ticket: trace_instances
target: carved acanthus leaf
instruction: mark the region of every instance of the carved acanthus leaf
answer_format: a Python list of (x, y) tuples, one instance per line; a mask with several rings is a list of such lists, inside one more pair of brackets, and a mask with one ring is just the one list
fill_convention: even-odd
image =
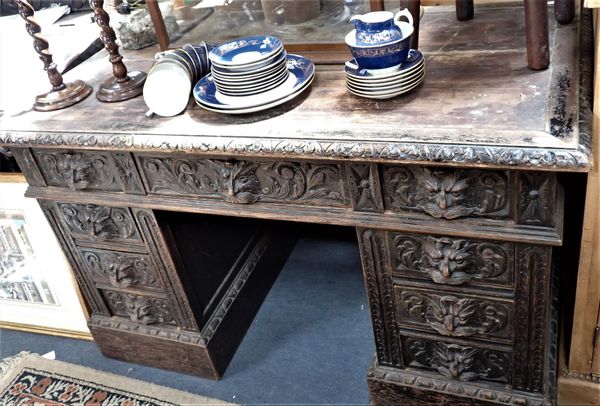
[(138, 157), (152, 193), (181, 193), (221, 199), (233, 203), (249, 204), (260, 200), (271, 201), (283, 201), (306, 204), (332, 206), (343, 206), (347, 205), (343, 190), (343, 182), (340, 167), (335, 165), (289, 162), (265, 162), (234, 160), (161, 158), (142, 156)]

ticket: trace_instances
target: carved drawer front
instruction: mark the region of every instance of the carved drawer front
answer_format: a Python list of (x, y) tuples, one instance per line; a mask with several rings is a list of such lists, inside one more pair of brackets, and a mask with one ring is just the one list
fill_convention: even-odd
[(469, 239), (457, 237), (444, 237), (388, 232), (391, 249), (392, 271), (395, 275), (423, 279), (442, 285), (475, 285), (492, 286), (504, 288), (512, 288), (514, 281), (514, 243)]
[(436, 341), (413, 337), (403, 337), (402, 341), (404, 361), (407, 367), (432, 371), (448, 379), (460, 382), (480, 380), (511, 384), (512, 380), (512, 372), (511, 353), (468, 345), (464, 345), (441, 341)]
[(511, 215), (510, 208), (513, 198), (510, 172), (504, 171), (489, 171), (433, 168), (414, 166), (389, 166), (383, 165), (383, 178), (384, 200), (386, 208), (393, 211), (404, 211), (421, 212), (435, 218), (452, 220), (462, 218), (470, 218), (509, 219)]
[(323, 206), (337, 206), (346, 207), (350, 205), (343, 188), (344, 180), (340, 165), (303, 162), (285, 162), (279, 161), (261, 162), (257, 161), (164, 157), (136, 155), (140, 167), (149, 192), (157, 194), (198, 196), (217, 199), (236, 204), (248, 204), (264, 201)]
[(131, 243), (143, 243), (141, 235), (129, 209), (85, 204), (57, 203), (58, 212), (65, 227), (76, 239), (83, 239), (100, 242), (114, 242), (125, 241)]
[(122, 292), (107, 290), (101, 290), (102, 297), (105, 301), (111, 315), (114, 316), (126, 318), (133, 322), (145, 325), (171, 325), (176, 326), (176, 321), (167, 299), (160, 297), (141, 295), (128, 292)]
[(395, 292), (398, 320), (401, 327), (424, 329), (435, 332), (443, 336), (467, 338), (474, 337), (487, 339), (495, 341), (502, 340), (510, 344), (513, 334), (514, 302), (510, 300), (504, 300), (484, 298), (468, 295), (457, 295), (426, 290), (396, 286)]
[(162, 284), (157, 272), (149, 256), (144, 254), (115, 252), (94, 249), (80, 248), (79, 251), (85, 265), (86, 271), (90, 273), (93, 280), (98, 286), (107, 286), (117, 288), (144, 289), (162, 289)]
[(129, 153), (113, 153), (102, 151), (75, 151), (48, 149), (33, 149), (32, 153), (46, 182), (50, 186), (63, 187), (75, 190), (88, 190), (115, 191), (141, 194), (145, 193), (140, 177), (132, 157)]

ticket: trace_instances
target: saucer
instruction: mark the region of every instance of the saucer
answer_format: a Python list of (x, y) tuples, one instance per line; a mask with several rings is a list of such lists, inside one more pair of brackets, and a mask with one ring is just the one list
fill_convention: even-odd
[(392, 90), (378, 91), (371, 91), (367, 92), (356, 90), (347, 85), (347, 90), (354, 95), (361, 97), (372, 99), (387, 99), (395, 97), (406, 93), (416, 88), (423, 82), (425, 75), (423, 72), (419, 78), (410, 83), (403, 86), (399, 86)]
[(359, 68), (352, 60), (345, 63), (345, 71), (348, 76), (354, 79), (366, 81), (371, 81), (396, 77), (416, 68), (419, 63), (423, 63), (423, 54), (417, 50), (411, 49), (405, 62), (400, 66), (398, 70), (382, 74), (374, 75), (367, 70)]
[(281, 51), (283, 44), (278, 38), (270, 36), (249, 36), (224, 43), (210, 51), (209, 58), (214, 64), (218, 65), (231, 67), (254, 64), (266, 59)]
[(424, 66), (422, 65), (417, 68), (405, 74), (398, 77), (391, 78), (387, 80), (383, 81), (374, 82), (358, 81), (350, 77), (346, 77), (347, 83), (354, 85), (354, 86), (366, 89), (378, 89), (391, 86), (395, 86), (403, 83), (411, 81), (413, 79), (425, 70)]
[(301, 56), (295, 55), (288, 55), (287, 66), (289, 74), (287, 79), (280, 85), (275, 88), (256, 95), (246, 96), (230, 96), (224, 95), (217, 91), (212, 75), (210, 74), (203, 78), (194, 86), (193, 93), (195, 100), (203, 107), (212, 108), (225, 113), (240, 114), (243, 112), (259, 111), (290, 100), (291, 96), (298, 94), (308, 86), (314, 76), (315, 68), (313, 63), (309, 60)]

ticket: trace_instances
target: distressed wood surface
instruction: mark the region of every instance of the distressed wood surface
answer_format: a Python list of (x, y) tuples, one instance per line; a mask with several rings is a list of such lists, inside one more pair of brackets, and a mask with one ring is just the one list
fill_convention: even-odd
[[(63, 112), (37, 113), (28, 109), (14, 112), (7, 111), (0, 124), (0, 145), (31, 144), (105, 149), (211, 151), (226, 154), (320, 156), (331, 158), (453, 163), (494, 166), (513, 166), (565, 170), (588, 170), (588, 151), (579, 147), (584, 136), (579, 129), (578, 93), (579, 83), (578, 55), (579, 15), (575, 24), (559, 26), (550, 18), (551, 40), (554, 68), (539, 73), (527, 70), (525, 38), (515, 34), (524, 32), (523, 7), (478, 7), (477, 19), (458, 23), (453, 7), (432, 8), (422, 19), (421, 50), (425, 53), (427, 77), (424, 84), (408, 95), (385, 101), (367, 100), (353, 96), (345, 91), (343, 68), (337, 65), (318, 65), (315, 81), (310, 91), (285, 105), (259, 113), (237, 116), (223, 115), (202, 110), (191, 100), (185, 113), (172, 118), (145, 117), (146, 108), (142, 97), (107, 106), (91, 98)], [(77, 68), (78, 75), (97, 87), (106, 73), (97, 61), (90, 61)], [(126, 54), (127, 65), (132, 69), (149, 70), (155, 48)], [(103, 111), (102, 119), (98, 120), (97, 111)]]

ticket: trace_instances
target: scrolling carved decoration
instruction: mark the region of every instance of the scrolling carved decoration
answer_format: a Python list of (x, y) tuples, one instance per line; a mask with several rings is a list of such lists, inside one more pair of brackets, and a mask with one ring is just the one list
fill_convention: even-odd
[(82, 256), (95, 281), (102, 283), (107, 283), (116, 288), (143, 287), (151, 287), (160, 288), (161, 284), (151, 263), (150, 259), (147, 255), (137, 254), (131, 254), (90, 250), (82, 250)]
[(390, 233), (392, 245), (392, 265), (394, 270), (402, 274), (417, 277), (427, 277), (436, 283), (450, 285), (460, 285), (475, 281), (495, 283), (509, 285), (513, 282), (513, 264), (514, 248), (512, 243), (472, 240), (458, 238), (426, 236)]
[(450, 220), (467, 217), (502, 219), (508, 218), (510, 214), (509, 178), (507, 172), (495, 171), (432, 169), (425, 167), (395, 166), (383, 166), (383, 179), (385, 202), (387, 208), (394, 211), (402, 210), (424, 212), (432, 217)]
[(149, 186), (149, 192), (163, 194), (188, 194), (222, 199), (230, 203), (247, 204), (254, 203), (260, 200), (271, 201), (281, 201), (313, 205), (336, 206), (347, 206), (347, 199), (343, 191), (343, 180), (340, 165), (287, 162), (259, 162), (255, 161), (154, 157), (139, 156), (143, 173)]
[(48, 185), (62, 187), (67, 187), (73, 190), (90, 190), (123, 191), (139, 194), (143, 194), (144, 190), (131, 155), (127, 153), (113, 153), (101, 151), (61, 151), (41, 149), (35, 149), (31, 151), (35, 157), (39, 167), (45, 178)]
[(59, 212), (64, 222), (71, 232), (77, 234), (82, 234), (88, 237), (97, 240), (132, 239), (141, 240), (134, 221), (128, 209), (122, 208), (117, 208), (87, 204), (87, 205), (78, 204), (58, 203)]
[(441, 342), (428, 341), (416, 338), (404, 338), (404, 345), (406, 349), (404, 356), (409, 366), (435, 370), (445, 378), (459, 381), (488, 380), (509, 383), (511, 369), (509, 356), (502, 352)]
[(157, 324), (175, 324), (175, 321), (170, 311), (167, 299), (110, 291), (102, 291), (103, 295), (112, 314), (116, 316), (126, 317), (134, 322), (146, 325)]
[(488, 338), (510, 338), (512, 334), (512, 326), (510, 322), (513, 315), (510, 305), (499, 301), (467, 297), (458, 297), (451, 295), (440, 295), (432, 293), (409, 290), (400, 291), (397, 287), (400, 323), (427, 326), (442, 335), (456, 337), (465, 337), (487, 335), (494, 334)]

